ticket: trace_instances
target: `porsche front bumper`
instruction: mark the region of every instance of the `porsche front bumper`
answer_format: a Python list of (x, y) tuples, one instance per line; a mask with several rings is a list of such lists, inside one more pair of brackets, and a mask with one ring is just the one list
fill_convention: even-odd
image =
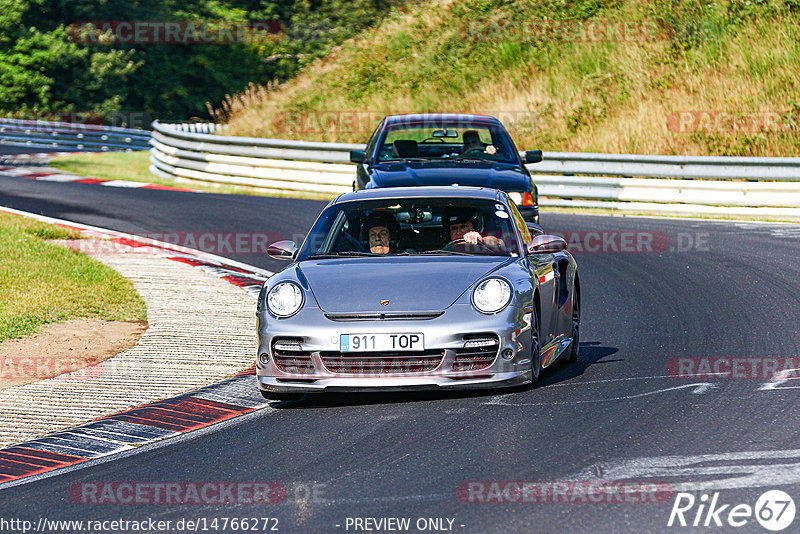
[[(454, 305), (435, 317), (415, 318), (410, 314), (406, 317), (384, 319), (344, 318), (326, 314), (317, 308), (305, 309), (290, 319), (277, 319), (262, 311), (259, 317), (259, 347), (256, 371), (260, 390), (278, 393), (468, 389), (508, 387), (530, 382), (531, 376), (530, 356), (531, 340), (530, 329), (531, 311), (511, 306), (495, 315), (483, 315), (469, 305)], [(424, 351), (383, 353), (379, 352), (339, 352), (340, 335), (355, 333), (418, 333), (424, 336)]]

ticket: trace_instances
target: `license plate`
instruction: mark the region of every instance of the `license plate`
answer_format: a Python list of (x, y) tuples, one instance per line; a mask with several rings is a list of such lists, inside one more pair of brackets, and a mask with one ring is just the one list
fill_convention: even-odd
[(423, 334), (419, 333), (412, 333), (408, 334), (344, 334), (340, 336), (340, 352), (378, 352), (401, 351), (419, 351), (424, 350), (424, 341)]

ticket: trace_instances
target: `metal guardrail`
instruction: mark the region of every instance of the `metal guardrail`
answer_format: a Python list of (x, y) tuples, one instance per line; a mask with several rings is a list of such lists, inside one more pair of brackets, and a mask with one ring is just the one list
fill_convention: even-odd
[(778, 157), (743, 157), (640, 155), (589, 153), (545, 152), (544, 161), (529, 168), (537, 173), (554, 174), (610, 175), (614, 176), (695, 179), (707, 179), (728, 180), (735, 179), (758, 180), (781, 180), (796, 181), (800, 180), (800, 158)]
[[(335, 195), (351, 190), (355, 175), (353, 166), (349, 161), (349, 150), (363, 148), (363, 145), (320, 143), (214, 135), (210, 133), (195, 133), (191, 131), (202, 127), (198, 125), (164, 124), (154, 121), (153, 128), (150, 171), (157, 176), (168, 179), (183, 178), (218, 183), (240, 185), (281, 192), (289, 191)], [(219, 127), (208, 125), (208, 131), (220, 131)]]
[(0, 118), (0, 145), (74, 151), (112, 151), (147, 150), (150, 146), (149, 142), (151, 133), (146, 130), (75, 123), (24, 120)]
[[(725, 215), (756, 215), (800, 218), (800, 158), (762, 158), (662, 156), (545, 152), (541, 163), (527, 165), (539, 190), (541, 206), (624, 208), (641, 212)], [(150, 171), (155, 175), (170, 179), (178, 178), (249, 186), (267, 190), (316, 193), (332, 195), (352, 190), (355, 174), (354, 166), (349, 162), (349, 150), (363, 149), (363, 145), (252, 138), (220, 135), (221, 127), (213, 125), (162, 124), (155, 120), (153, 127)]]

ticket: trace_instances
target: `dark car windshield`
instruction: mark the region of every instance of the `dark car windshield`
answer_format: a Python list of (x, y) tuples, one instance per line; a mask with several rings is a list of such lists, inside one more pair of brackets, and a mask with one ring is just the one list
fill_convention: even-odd
[(389, 125), (379, 148), (377, 158), (379, 162), (395, 160), (432, 159), (438, 160), (453, 159), (483, 160), (507, 163), (517, 163), (518, 159), (513, 145), (507, 133), (501, 126), (494, 124), (447, 122), (439, 121), (435, 124), (423, 122), (415, 123), (402, 122)]
[(298, 256), (298, 260), (362, 256), (412, 255), (481, 255), (518, 257), (520, 253), (512, 215), (504, 205), (495, 201), (479, 199), (407, 198), (350, 202), (334, 205), (325, 210), (307, 238)]

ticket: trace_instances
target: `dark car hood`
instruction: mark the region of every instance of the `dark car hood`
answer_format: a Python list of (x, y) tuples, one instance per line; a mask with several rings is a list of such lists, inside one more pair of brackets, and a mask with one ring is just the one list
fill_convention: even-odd
[(466, 186), (488, 187), (508, 191), (516, 190), (521, 191), (529, 189), (530, 177), (519, 165), (491, 162), (449, 161), (434, 160), (425, 162), (390, 162), (374, 165), (372, 179), (376, 187), (388, 187), (450, 185), (455, 183)]
[[(481, 256), (401, 257), (386, 257), (352, 258), (302, 261), (298, 266), (308, 282), (320, 308), (325, 312), (336, 313), (395, 312), (430, 312), (444, 310), (455, 302), (464, 291), (481, 278), (514, 259), (506, 257)], [(388, 300), (390, 304), (383, 306), (379, 303), (383, 300)]]

